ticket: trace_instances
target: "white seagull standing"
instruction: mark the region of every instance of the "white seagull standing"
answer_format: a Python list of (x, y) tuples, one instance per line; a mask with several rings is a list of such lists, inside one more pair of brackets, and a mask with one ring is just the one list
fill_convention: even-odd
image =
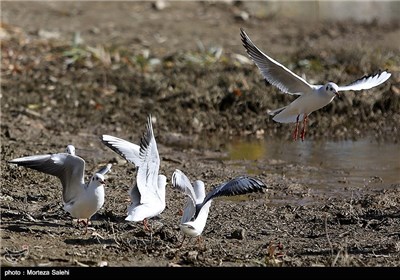
[(181, 231), (186, 235), (192, 237), (197, 237), (201, 235), (205, 226), (208, 216), (212, 200), (217, 197), (224, 196), (230, 196), (246, 194), (254, 192), (259, 192), (268, 187), (262, 182), (255, 178), (247, 176), (240, 176), (221, 184), (206, 194), (204, 184), (201, 180), (197, 180), (192, 184), (186, 175), (181, 170), (176, 169), (172, 176), (172, 186), (176, 188), (187, 195), (188, 199), (181, 219), (180, 226)]
[(160, 159), (155, 139), (150, 114), (147, 122), (147, 129), (142, 138), (139, 146), (122, 139), (108, 135), (102, 135), (101, 139), (103, 143), (121, 156), (129, 162), (135, 165), (137, 169), (137, 173), (136, 182), (130, 190), (131, 203), (128, 209), (126, 220), (136, 222), (143, 221), (144, 229), (149, 230), (148, 223), (148, 219), (158, 215), (165, 209), (165, 189), (167, 179), (165, 175), (159, 175)]
[(84, 183), (85, 161), (80, 157), (75, 155), (75, 147), (72, 145), (68, 145), (64, 153), (49, 154), (28, 156), (9, 160), (8, 162), (33, 169), (59, 178), (63, 187), (62, 198), (64, 206), (64, 210), (71, 214), (71, 216), (78, 219), (78, 223), (83, 222), (86, 227), (84, 234), (86, 234), (89, 220), (104, 204), (105, 190), (104, 192), (105, 174), (110, 171), (112, 165), (108, 164), (93, 175), (88, 183)]
[(324, 85), (314, 85), (310, 84), (305, 80), (294, 73), (284, 66), (268, 56), (255, 46), (243, 29), (241, 29), (241, 40), (249, 56), (257, 66), (261, 72), (265, 80), (285, 93), (293, 95), (299, 95), (299, 97), (287, 106), (272, 111), (269, 115), (275, 115), (273, 120), (282, 123), (291, 123), (296, 122), (296, 127), (293, 137), (296, 142), (299, 128), (299, 121), (303, 121), (303, 128), (301, 132), (301, 139), (304, 140), (306, 126), (308, 115), (330, 103), (336, 96), (340, 97), (339, 91), (355, 91), (369, 89), (378, 86), (387, 80), (392, 75), (386, 71), (380, 71), (376, 74), (368, 75), (356, 80), (345, 86), (339, 86), (333, 82), (329, 82)]

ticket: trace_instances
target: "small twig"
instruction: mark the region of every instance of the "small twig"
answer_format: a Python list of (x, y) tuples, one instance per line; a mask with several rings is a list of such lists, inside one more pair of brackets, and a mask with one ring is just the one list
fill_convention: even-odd
[(389, 255), (382, 255), (384, 254), (379, 255), (375, 254), (373, 250), (372, 249), (372, 253), (374, 257), (379, 257), (388, 258), (392, 257)]
[(85, 267), (89, 267), (89, 265), (87, 265), (78, 261), (79, 260), (74, 259), (74, 263), (80, 266)]
[(117, 245), (120, 245), (116, 238), (116, 235), (114, 229), (112, 221), (111, 223), (111, 227), (114, 240)]
[(325, 215), (325, 230), (326, 236), (329, 246), (331, 250), (331, 255), (333, 255), (333, 246), (330, 240), (328, 232), (327, 219), (327, 215)]
[(104, 240), (104, 236), (103, 238), (99, 233), (95, 232), (94, 233), (93, 231), (91, 236), (94, 236), (99, 243), (101, 243), (100, 239)]
[(335, 266), (336, 263), (342, 250), (339, 250), (336, 256), (331, 265), (332, 267)]
[(150, 223), (150, 246), (153, 242), (153, 227), (152, 224), (154, 223)]
[(222, 247), (221, 243), (219, 243), (219, 246), (225, 254), (227, 257), (228, 255), (228, 254), (226, 250)]
[(39, 267), (46, 267), (51, 266), (52, 263), (50, 262), (46, 262), (48, 263), (40, 263), (36, 265)]
[(349, 230), (347, 231), (342, 233), (337, 237), (341, 237), (339, 238), (343, 237), (349, 233), (353, 232), (351, 231), (353, 230)]
[(9, 206), (9, 209), (4, 211), (3, 214), (4, 216), (4, 212), (5, 213), (13, 215), (17, 215), (15, 216), (20, 215), (20, 212), (15, 210), (11, 210)]
[(365, 267), (366, 267), (366, 264), (358, 258), (353, 258), (360, 263)]
[(30, 214), (26, 213), (24, 213), (24, 214), (29, 221), (34, 222), (35, 222), (36, 224), (37, 220), (33, 218)]
[(182, 248), (183, 245), (186, 238), (186, 236), (184, 233), (182, 240), (182, 241), (179, 247), (178, 246), (179, 249)]
[(46, 230), (44, 231), (53, 238), (57, 237), (55, 235), (50, 232), (52, 231)]

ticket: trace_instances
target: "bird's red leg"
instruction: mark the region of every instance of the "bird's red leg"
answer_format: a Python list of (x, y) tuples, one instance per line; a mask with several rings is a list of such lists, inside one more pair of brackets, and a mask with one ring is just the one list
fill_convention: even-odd
[(301, 115), (298, 115), (296, 119), (296, 125), (295, 130), (293, 136), (294, 141), (298, 140), (297, 139), (299, 126), (299, 116)]
[(80, 219), (77, 219), (77, 223), (79, 227), (79, 224), (81, 224), (85, 225), (85, 221)]
[(181, 243), (179, 247), (180, 249), (182, 247), (186, 238), (186, 235), (183, 235), (183, 238)]
[(149, 227), (148, 221), (146, 217), (143, 221), (144, 230), (147, 231), (145, 230), (150, 231), (151, 231)]
[(84, 233), (86, 236), (88, 229), (89, 219), (86, 219), (86, 224), (85, 233)]
[(201, 249), (205, 250), (206, 249), (205, 242), (204, 244), (203, 239), (201, 235), (200, 234), (197, 238), (198, 248), (204, 247)]
[(82, 234), (85, 235), (87, 234), (88, 226), (88, 219), (86, 219), (86, 222), (83, 218), (81, 221), (79, 218), (77, 222), (79, 226), (80, 223), (84, 224), (85, 228), (85, 232)]
[(303, 121), (303, 128), (301, 134), (301, 140), (304, 141), (304, 140), (306, 129), (307, 124), (308, 116), (306, 113)]

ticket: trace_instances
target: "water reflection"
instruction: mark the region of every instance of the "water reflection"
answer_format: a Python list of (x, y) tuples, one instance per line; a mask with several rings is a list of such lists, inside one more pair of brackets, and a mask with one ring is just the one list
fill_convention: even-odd
[[(206, 156), (208, 160), (224, 161), (226, 165), (234, 168), (238, 166), (248, 174), (253, 175), (266, 174), (271, 175), (271, 179), (275, 184), (284, 184), (285, 192), (276, 192), (270, 200), (270, 204), (280, 204), (285, 203), (301, 205), (313, 203), (317, 203), (313, 195), (323, 195), (329, 197), (356, 197), (369, 192), (383, 189), (398, 188), (400, 184), (400, 144), (387, 142), (381, 143), (369, 140), (331, 142), (321, 141), (290, 141), (276, 137), (264, 139), (250, 139), (241, 137), (236, 139), (229, 139), (222, 137), (208, 137), (204, 139), (194, 139), (187, 141), (186, 145), (200, 150), (217, 151), (210, 156)], [(173, 145), (182, 148), (182, 143), (178, 142)], [(290, 192), (302, 195), (290, 196)]]
[(301, 168), (296, 168), (292, 170), (288, 169), (285, 173), (286, 176), (294, 176), (304, 183), (322, 189), (345, 184), (350, 184), (356, 187), (370, 185), (390, 187), (391, 184), (400, 184), (400, 153), (399, 144), (391, 143), (378, 143), (366, 140), (357, 141), (327, 142), (316, 142), (312, 141), (298, 142), (289, 142), (273, 139), (268, 140), (262, 140), (250, 141), (236, 140), (227, 145), (228, 156), (227, 160), (275, 160), (283, 163), (287, 165), (292, 164), (307, 167), (303, 172)]

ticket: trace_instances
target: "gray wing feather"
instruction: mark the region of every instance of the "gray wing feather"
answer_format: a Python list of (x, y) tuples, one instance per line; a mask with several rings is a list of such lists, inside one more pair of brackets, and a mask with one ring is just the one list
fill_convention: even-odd
[(255, 46), (243, 29), (241, 27), (241, 39), (244, 46), (249, 56), (257, 66), (266, 80), (271, 84), (275, 86), (285, 93), (292, 94), (300, 95), (304, 93), (308, 93), (312, 91), (314, 87), (306, 81), (278, 62), (268, 56)]
[(181, 223), (185, 223), (191, 220), (194, 215), (196, 211), (196, 204), (200, 202), (204, 199), (204, 183), (200, 181), (195, 182), (193, 187), (188, 178), (183, 172), (178, 169), (176, 169), (173, 174), (171, 179), (173, 187), (184, 193), (188, 197), (183, 213), (183, 215), (181, 219)]
[(129, 194), (131, 199), (131, 203), (130, 207), (134, 208), (135, 207), (139, 205), (140, 203), (141, 196), (136, 183), (131, 188), (129, 192)]
[(196, 204), (202, 203), (206, 195), (205, 191), (205, 187), (204, 183), (201, 180), (197, 180), (193, 182), (193, 188), (195, 195), (195, 200)]
[(140, 144), (140, 149), (139, 153), (140, 161), (138, 168), (137, 177), (137, 184), (139, 191), (141, 195), (141, 203), (145, 203), (152, 196), (161, 196), (158, 192), (158, 177), (160, 162), (160, 160), (156, 142), (155, 139), (151, 120), (151, 116), (149, 114), (148, 118), (147, 127), (146, 131), (141, 139)]
[(107, 165), (103, 167), (98, 171), (95, 173), (98, 173), (104, 175), (110, 171), (112, 166), (112, 164), (107, 164)]
[(61, 153), (57, 154), (52, 154), (28, 156), (11, 160), (8, 162), (36, 170), (59, 178), (63, 187), (63, 201), (67, 203), (78, 194), (82, 191), (82, 186), (84, 183), (84, 179), (85, 161), (80, 157), (65, 153)]
[(137, 167), (140, 163), (140, 155), (139, 157), (140, 146), (127, 141), (120, 138), (108, 135), (102, 135), (100, 139), (101, 139), (102, 143), (104, 144), (122, 157), (129, 162), (133, 164)]
[(267, 186), (261, 181), (255, 178), (247, 176), (239, 176), (214, 188), (213, 190), (208, 193), (202, 203), (196, 205), (196, 211), (195, 218), (197, 216), (203, 206), (209, 201), (217, 197), (224, 196), (230, 196), (246, 194), (256, 192), (262, 192)]
[(171, 183), (172, 181), (172, 186), (182, 192), (190, 198), (192, 202), (192, 205), (195, 206), (197, 201), (196, 197), (197, 197), (194, 189), (190, 181), (186, 175), (180, 170), (176, 169), (173, 174), (172, 176)]
[(386, 81), (386, 80), (390, 78), (391, 74), (389, 72), (385, 71), (377, 71), (379, 72), (370, 75), (366, 75), (361, 78), (356, 80), (345, 86), (340, 86), (338, 90), (341, 91), (351, 90), (353, 91), (369, 89), (379, 85)]

